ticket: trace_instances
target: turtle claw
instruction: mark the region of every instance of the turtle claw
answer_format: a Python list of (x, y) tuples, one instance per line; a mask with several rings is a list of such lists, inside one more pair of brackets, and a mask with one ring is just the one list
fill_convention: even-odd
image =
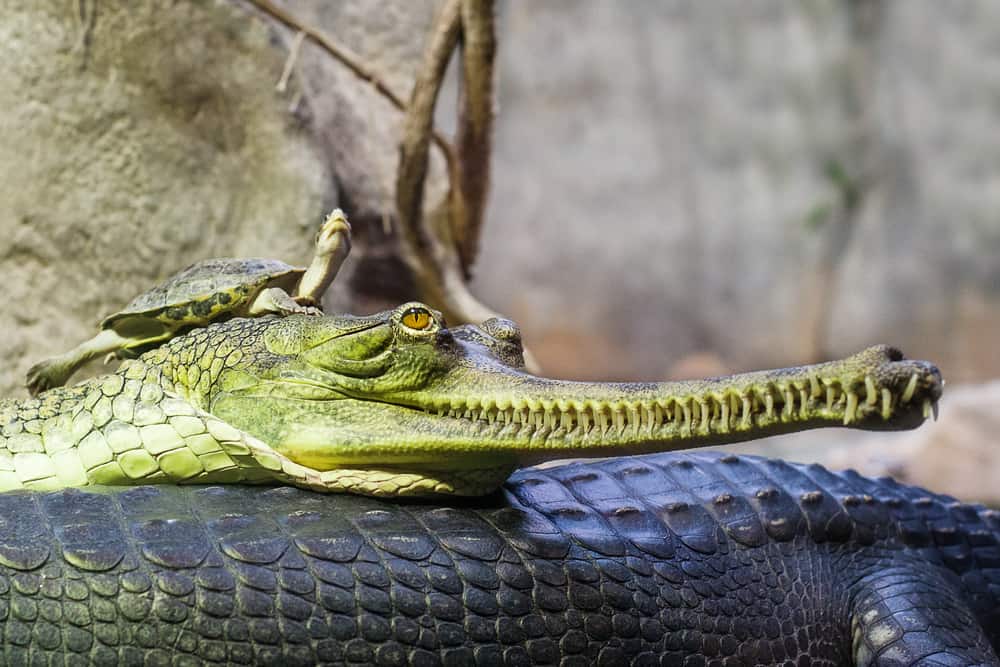
[(29, 394), (33, 397), (37, 396), (41, 393), (57, 386), (61, 386), (64, 382), (60, 382), (52, 376), (54, 368), (50, 361), (43, 361), (31, 367), (26, 374), (25, 384)]
[(295, 312), (307, 315), (314, 316), (320, 316), (324, 314), (320, 308), (313, 306), (303, 306)]

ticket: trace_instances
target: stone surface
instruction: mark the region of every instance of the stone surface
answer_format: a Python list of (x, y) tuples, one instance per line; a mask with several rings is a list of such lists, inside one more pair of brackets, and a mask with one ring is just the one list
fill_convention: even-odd
[[(500, 40), (500, 91), (494, 187), (474, 289), (487, 303), (517, 320), (547, 373), (580, 378), (650, 379), (665, 377), (678, 360), (691, 355), (714, 353), (732, 370), (799, 363), (850, 353), (877, 341), (898, 344), (910, 356), (934, 359), (950, 381), (984, 379), (1000, 373), (1000, 277), (1000, 171), (992, 81), (1000, 53), (996, 2), (861, 2), (599, 2), (503, 3)], [(862, 189), (855, 211), (845, 218), (837, 213), (851, 184)], [(822, 269), (831, 256), (836, 270)]]
[(0, 271), (6, 276), (2, 312), (4, 337), (0, 347), (0, 395), (21, 396), (24, 373), (33, 362), (92, 336), (101, 317), (118, 309), (140, 291), (198, 259), (216, 256), (272, 256), (300, 264), (309, 258), (314, 227), (338, 198), (328, 162), (291, 106), (297, 91), (274, 91), (286, 57), (268, 26), (243, 8), (224, 2), (67, 3), (50, 0), (28, 3), (0, 0), (0, 58), (5, 62), (0, 77)]

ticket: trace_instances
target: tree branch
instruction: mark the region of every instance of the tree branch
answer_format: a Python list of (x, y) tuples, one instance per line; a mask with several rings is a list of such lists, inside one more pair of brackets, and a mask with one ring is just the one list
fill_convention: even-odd
[(489, 190), (494, 112), (494, 63), (496, 48), (493, 0), (462, 0), (461, 12), (462, 24), (462, 86), (459, 104), (459, 120), (456, 141), (457, 182), (452, 184), (455, 193), (460, 193), (462, 200), (453, 203), (452, 227), (465, 275), (469, 276), (477, 253)]
[[(301, 21), (268, 0), (246, 0), (251, 4), (264, 13), (286, 26), (303, 34), (342, 64), (358, 77), (371, 83), (376, 91), (382, 95), (398, 110), (406, 112), (406, 106), (402, 98), (375, 72), (363, 64), (360, 57), (335, 43), (321, 31)], [(446, 161), (449, 165), (454, 162), (454, 152), (449, 142), (442, 136), (431, 129), (430, 133), (434, 142), (443, 153)]]
[[(437, 238), (427, 228), (423, 208), (423, 194), (429, 159), (429, 138), (433, 125), (434, 109), (451, 54), (458, 43), (460, 28), (460, 0), (446, 0), (435, 19), (433, 32), (424, 52), (405, 117), (398, 166), (396, 186), (397, 213), (404, 238), (416, 253), (431, 251)], [(449, 179), (455, 178), (454, 170), (449, 168)]]

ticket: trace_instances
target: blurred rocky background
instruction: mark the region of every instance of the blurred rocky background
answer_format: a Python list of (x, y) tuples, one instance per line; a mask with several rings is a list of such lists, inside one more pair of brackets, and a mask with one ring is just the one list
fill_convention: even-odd
[[(1000, 5), (990, 0), (629, 1), (550, 0), (498, 3), (498, 98), (492, 192), (471, 290), (487, 304), (517, 320), (546, 374), (571, 378), (631, 380), (696, 376), (803, 363), (845, 355), (875, 342), (891, 342), (911, 356), (935, 360), (949, 381), (938, 424), (910, 433), (883, 436), (831, 430), (747, 445), (742, 449), (893, 474), (941, 490), (1000, 503), (995, 448), (1000, 439), (1000, 351)], [(92, 334), (97, 321), (158, 280), (199, 258), (256, 254), (304, 263), (315, 226), (334, 204), (345, 208), (355, 227), (355, 251), (326, 305), (361, 312), (413, 296), (395, 250), (393, 190), (402, 116), (381, 94), (308, 41), (290, 64), (294, 33), (241, 0), (139, 0), (129, 3), (0, 0), (0, 270), (3, 276), (0, 396), (20, 396), (27, 366)], [(349, 49), (406, 98), (438, 3), (431, 0), (287, 0), (277, 3)], [(439, 101), (438, 128), (454, 130), (455, 86)], [(445, 174), (437, 160), (427, 189), (441, 190)]]

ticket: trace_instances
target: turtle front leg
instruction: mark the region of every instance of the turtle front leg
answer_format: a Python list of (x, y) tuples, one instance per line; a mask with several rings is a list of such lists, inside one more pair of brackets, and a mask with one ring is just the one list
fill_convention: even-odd
[(308, 305), (320, 304), (322, 297), (334, 279), (350, 251), (351, 245), (351, 227), (341, 209), (335, 209), (325, 220), (317, 234), (315, 243), (316, 251), (313, 260), (300, 280), (293, 296), (297, 302)]
[(300, 314), (315, 315), (321, 315), (322, 311), (316, 307), (300, 304), (281, 288), (268, 288), (261, 291), (247, 310), (247, 315), (256, 316), (272, 313), (282, 315)]
[(113, 330), (107, 329), (62, 355), (60, 355), (43, 361), (31, 367), (26, 374), (26, 386), (29, 392), (33, 396), (52, 388), (64, 385), (78, 368), (91, 360), (106, 354), (117, 352), (127, 345), (136, 341), (121, 336)]

